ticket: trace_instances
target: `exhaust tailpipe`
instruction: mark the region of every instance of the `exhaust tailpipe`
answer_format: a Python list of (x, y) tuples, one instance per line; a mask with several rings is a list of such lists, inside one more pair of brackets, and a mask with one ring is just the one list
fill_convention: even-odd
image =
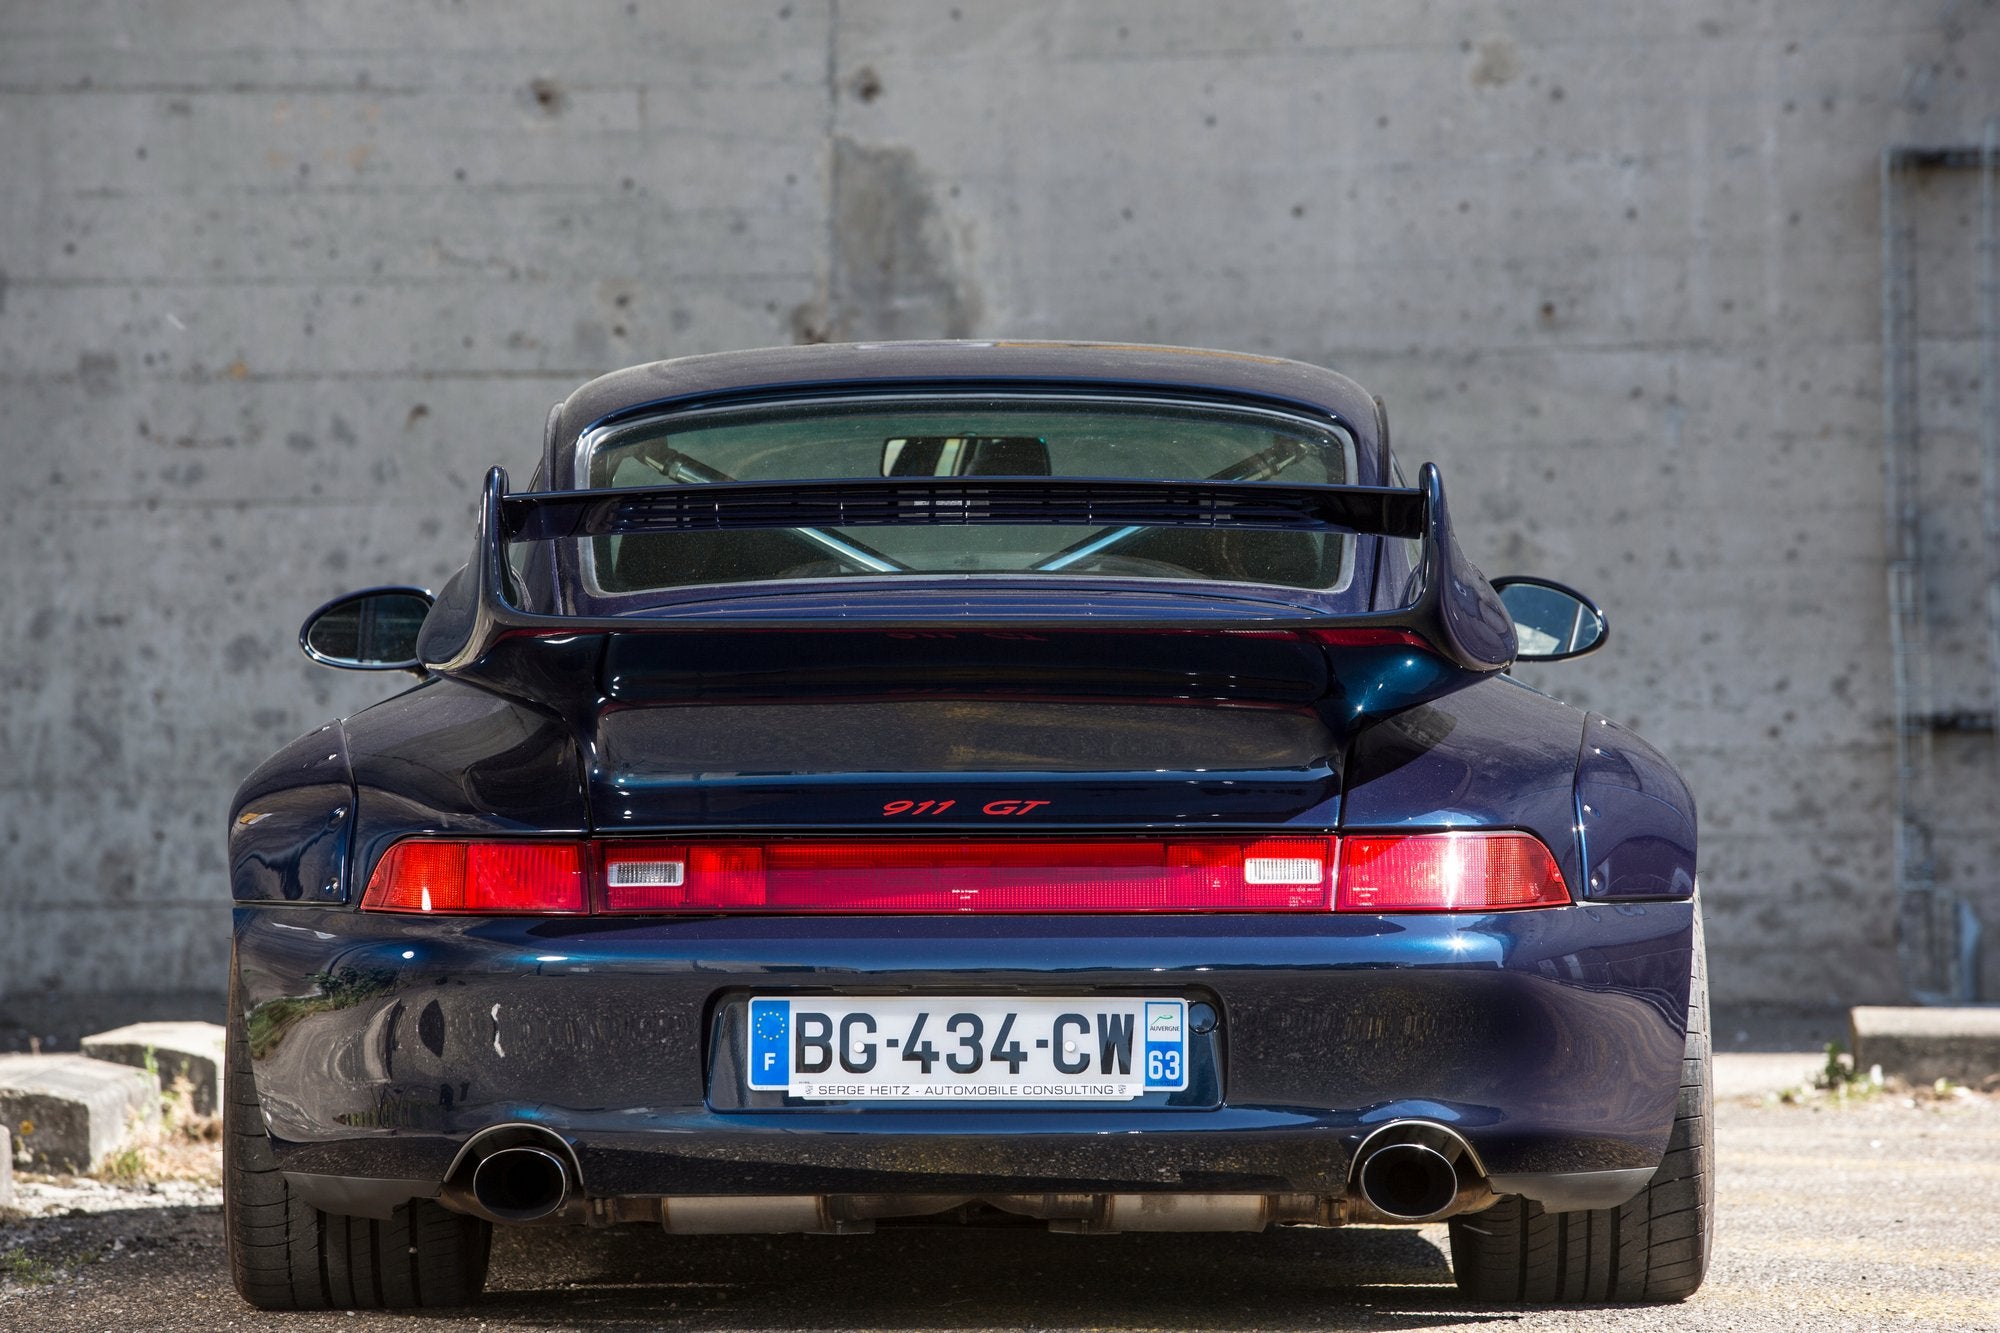
[(1358, 1177), (1362, 1195), (1372, 1207), (1391, 1216), (1413, 1220), (1433, 1217), (1447, 1210), (1458, 1194), (1458, 1178), (1451, 1160), (1437, 1150), (1415, 1143), (1390, 1144), (1373, 1153), (1361, 1166)]
[(1399, 1222), (1431, 1221), (1469, 1208), (1491, 1193), (1472, 1147), (1455, 1131), (1432, 1122), (1410, 1121), (1383, 1126), (1368, 1137), (1355, 1155), (1354, 1176), (1359, 1193), (1369, 1208), (1389, 1220)]
[(471, 1193), (479, 1208), (496, 1220), (507, 1222), (529, 1222), (548, 1216), (562, 1207), (572, 1190), (567, 1167), (561, 1156), (541, 1147), (517, 1146), (500, 1149), (480, 1159), (471, 1175)]

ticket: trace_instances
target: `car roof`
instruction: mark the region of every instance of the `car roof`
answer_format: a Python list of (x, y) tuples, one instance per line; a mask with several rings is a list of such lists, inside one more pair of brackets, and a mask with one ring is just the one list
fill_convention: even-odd
[(551, 489), (569, 489), (576, 475), (575, 452), (579, 438), (595, 427), (651, 412), (740, 399), (850, 390), (1035, 389), (1187, 393), (1268, 403), (1335, 417), (1354, 435), (1364, 474), (1382, 475), (1386, 428), (1379, 400), (1344, 375), (1306, 363), (1261, 355), (1193, 348), (1091, 342), (966, 340), (803, 345), (718, 353), (653, 362), (609, 373), (583, 384), (551, 413), (545, 444), (545, 476)]

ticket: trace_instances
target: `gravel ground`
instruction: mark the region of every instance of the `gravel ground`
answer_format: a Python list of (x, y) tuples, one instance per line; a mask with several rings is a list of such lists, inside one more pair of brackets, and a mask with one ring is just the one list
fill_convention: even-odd
[(1450, 1285), (1443, 1226), (1237, 1236), (1068, 1237), (1030, 1230), (971, 1234), (909, 1230), (866, 1237), (679, 1238), (632, 1228), (609, 1233), (505, 1232), (497, 1245), (489, 1297), (474, 1310), (421, 1316), (256, 1314), (237, 1300), (226, 1279), (217, 1193), (206, 1187), (173, 1183), (150, 1193), (28, 1179), (19, 1204), (34, 1215), (0, 1223), (0, 1329), (364, 1329), (448, 1324), (481, 1329), (1204, 1329), (1453, 1329), (1493, 1324), (1523, 1330), (1757, 1329), (2000, 1329), (2000, 1097), (1875, 1095), (1843, 1103), (1812, 1097), (1790, 1105), (1769, 1094), (1807, 1080), (1818, 1059), (1806, 1053), (1718, 1053), (1719, 1221), (1714, 1263), (1706, 1287), (1684, 1306), (1576, 1311), (1473, 1308)]

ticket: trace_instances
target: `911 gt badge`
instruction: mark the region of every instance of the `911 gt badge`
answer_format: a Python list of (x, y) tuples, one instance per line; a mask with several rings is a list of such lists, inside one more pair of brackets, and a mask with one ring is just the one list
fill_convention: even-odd
[[(882, 817), (941, 815), (957, 806), (957, 801), (952, 799), (919, 801), (903, 799), (884, 803), (881, 811)], [(992, 817), (1023, 816), (1053, 803), (1048, 799), (996, 799), (984, 803), (979, 808), (981, 814)]]

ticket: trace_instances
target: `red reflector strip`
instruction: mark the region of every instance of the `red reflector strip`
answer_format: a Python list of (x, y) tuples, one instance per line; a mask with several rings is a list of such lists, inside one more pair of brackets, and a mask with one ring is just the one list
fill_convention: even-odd
[(1342, 839), (1335, 910), (1349, 912), (1485, 911), (1567, 905), (1571, 900), (1553, 856), (1538, 838), (1521, 832), (1470, 832), (1392, 836), (1349, 836)]
[(566, 842), (413, 840), (395, 844), (376, 865), (361, 905), (366, 910), (439, 914), (579, 914), (589, 911), (581, 844)]
[[(1519, 831), (1301, 837), (779, 839), (766, 842), (610, 840), (601, 843), (415, 839), (392, 845), (375, 868), (361, 905), (365, 910), (427, 914), (642, 914), (685, 913), (910, 914), (1488, 911), (1566, 905), (1571, 899), (1552, 854), (1536, 837)], [(602, 864), (594, 904), (585, 870), (589, 852)]]
[(608, 865), (687, 858), (681, 884), (607, 884), (607, 912), (974, 913), (1326, 911), (1330, 900), (1331, 839), (1011, 839), (989, 841), (917, 839), (796, 840), (765, 843), (624, 844), (606, 853)]

